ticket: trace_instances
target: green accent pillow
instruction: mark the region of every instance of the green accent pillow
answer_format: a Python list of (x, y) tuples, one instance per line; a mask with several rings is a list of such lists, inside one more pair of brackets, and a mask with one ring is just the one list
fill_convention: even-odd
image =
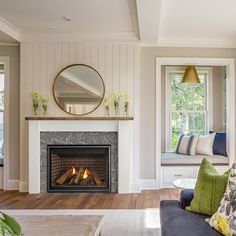
[(230, 171), (231, 170), (229, 170), (222, 175), (220, 175), (213, 165), (205, 158), (204, 158), (201, 164), (200, 169), (198, 175), (197, 182), (194, 191), (194, 197), (190, 205), (185, 209), (192, 212), (196, 212), (201, 214), (212, 215), (216, 212), (220, 204), (220, 202), (225, 192)]

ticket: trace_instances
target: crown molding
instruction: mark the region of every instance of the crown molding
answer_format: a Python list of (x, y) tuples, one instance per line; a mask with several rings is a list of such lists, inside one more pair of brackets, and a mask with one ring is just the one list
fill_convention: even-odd
[(111, 41), (112, 42), (116, 41), (123, 42), (121, 41), (128, 42), (137, 42), (140, 40), (139, 39), (136, 32), (131, 32), (109, 33), (102, 33), (86, 34), (74, 32), (68, 31), (70, 32), (62, 31), (55, 31), (52, 30), (48, 31), (37, 31), (22, 32), (20, 35), (19, 42), (30, 42), (34, 41), (41, 42), (47, 41), (48, 42), (94, 42), (104, 41), (107, 42)]
[(205, 48), (236, 48), (236, 40), (230, 40), (232, 39), (227, 40), (221, 39), (223, 40), (201, 39), (197, 40), (193, 39), (187, 39), (189, 40), (183, 39), (176, 39), (172, 38), (174, 39), (162, 39), (158, 40), (157, 44), (142, 44), (141, 42), (141, 46), (146, 47), (154, 47), (152, 46), (161, 47), (178, 47)]
[(19, 40), (20, 30), (13, 25), (8, 22), (2, 18), (0, 16), (0, 30), (9, 36), (17, 41)]
[(8, 43), (0, 42), (0, 46), (20, 46), (20, 44), (18, 43)]

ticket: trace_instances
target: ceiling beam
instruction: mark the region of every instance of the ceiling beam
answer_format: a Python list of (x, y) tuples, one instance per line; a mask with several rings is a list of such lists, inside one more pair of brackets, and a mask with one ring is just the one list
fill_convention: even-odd
[(17, 41), (19, 41), (19, 29), (18, 29), (14, 26), (2, 18), (0, 16), (0, 31), (7, 35), (8, 36), (16, 40)]
[(140, 38), (142, 44), (157, 44), (159, 31), (160, 22), (161, 14), (161, 0), (136, 0), (138, 17), (139, 28)]

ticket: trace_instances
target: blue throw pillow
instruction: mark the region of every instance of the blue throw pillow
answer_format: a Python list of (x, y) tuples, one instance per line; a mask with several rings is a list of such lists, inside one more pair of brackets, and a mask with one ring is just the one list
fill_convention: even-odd
[[(226, 145), (226, 133), (217, 133), (216, 131), (215, 139), (213, 145), (213, 154), (226, 156), (227, 158)], [(210, 131), (210, 133), (213, 133), (213, 131)]]

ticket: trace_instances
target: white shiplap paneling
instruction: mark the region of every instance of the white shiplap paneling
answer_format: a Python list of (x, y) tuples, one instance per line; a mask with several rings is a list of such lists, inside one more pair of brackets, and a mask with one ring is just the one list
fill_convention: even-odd
[[(48, 116), (71, 116), (61, 110), (54, 101), (52, 94), (52, 87), (54, 79), (58, 72), (64, 67), (70, 64), (78, 63), (90, 65), (96, 69), (101, 75), (105, 84), (105, 97), (109, 96), (113, 92), (118, 92), (127, 93), (131, 98), (131, 102), (129, 115), (133, 117), (134, 113), (133, 103), (135, 104), (134, 90), (135, 86), (135, 80), (138, 74), (134, 72), (138, 69), (139, 46), (133, 43), (95, 43), (45, 42), (22, 42), (21, 47), (21, 130), (21, 181), (28, 181), (28, 161), (27, 152), (28, 146), (27, 142), (28, 138), (26, 122), (23, 120), (27, 116), (32, 116), (31, 98), (29, 94), (33, 91), (39, 92), (50, 98), (49, 103)], [(96, 110), (88, 116), (104, 116), (105, 114), (102, 105)], [(123, 115), (123, 108), (120, 115)]]

